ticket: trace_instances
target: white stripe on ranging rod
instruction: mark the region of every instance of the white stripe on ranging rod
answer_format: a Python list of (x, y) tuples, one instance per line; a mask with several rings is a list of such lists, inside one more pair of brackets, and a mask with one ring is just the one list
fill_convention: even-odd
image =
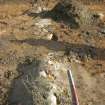
[(72, 105), (79, 105), (79, 103), (76, 89), (73, 77), (71, 70), (67, 70), (68, 77), (69, 79), (69, 83), (71, 91), (72, 97), (71, 95), (72, 99)]

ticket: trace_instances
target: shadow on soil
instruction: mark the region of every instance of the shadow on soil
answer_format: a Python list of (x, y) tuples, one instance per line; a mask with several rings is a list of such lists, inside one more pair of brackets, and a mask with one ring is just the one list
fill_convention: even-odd
[(11, 87), (12, 87), (9, 92), (9, 94), (8, 101), (9, 105), (34, 105), (33, 100), (32, 93), (29, 91), (28, 90), (26, 87), (25, 83), (24, 85), (24, 80), (27, 84), (27, 82), (29, 83), (31, 82), (31, 78), (30, 75), (35, 79), (37, 77), (38, 73), (38, 69), (39, 61), (32, 60), (32, 61), (28, 58), (27, 57), (25, 61), (22, 65), (21, 62), (19, 65), (18, 63), (17, 70), (19, 74), (19, 77), (18, 77), (14, 79), (12, 84)]
[(25, 43), (29, 44), (33, 46), (44, 46), (49, 49), (51, 50), (58, 51), (66, 51), (69, 56), (70, 51), (75, 52), (73, 53), (77, 53), (80, 58), (84, 58), (86, 56), (90, 56), (92, 59), (97, 60), (105, 60), (105, 49), (103, 48), (98, 48), (91, 46), (80, 44), (75, 44), (64, 42), (62, 42), (50, 40), (38, 39), (40, 40), (31, 39), (28, 39), (24, 40), (20, 40), (22, 41), (16, 40), (11, 40), (11, 42), (20, 44)]
[(40, 13), (32, 13), (28, 12), (30, 13), (27, 12), (28, 15), (32, 17), (37, 17), (38, 16), (42, 18), (50, 18), (55, 21), (58, 22), (63, 22), (64, 24), (69, 26), (70, 28), (75, 29), (79, 28), (79, 25), (76, 21), (75, 16), (73, 16), (73, 14), (69, 12), (69, 16), (64, 6), (62, 5), (60, 4), (62, 3), (58, 3), (51, 11), (44, 11)]

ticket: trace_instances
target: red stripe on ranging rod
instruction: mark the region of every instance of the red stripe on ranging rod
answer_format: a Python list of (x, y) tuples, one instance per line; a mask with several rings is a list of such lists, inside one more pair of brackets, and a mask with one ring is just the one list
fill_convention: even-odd
[(72, 105), (79, 105), (79, 103), (76, 89), (74, 81), (71, 70), (67, 70), (68, 78), (69, 78), (69, 82), (71, 93), (72, 97), (71, 95), (72, 99)]

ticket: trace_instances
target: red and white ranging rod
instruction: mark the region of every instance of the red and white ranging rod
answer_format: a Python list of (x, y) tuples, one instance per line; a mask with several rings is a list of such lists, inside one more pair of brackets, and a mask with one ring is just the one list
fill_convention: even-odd
[(67, 70), (67, 72), (69, 80), (70, 87), (71, 93), (72, 97), (71, 95), (72, 99), (72, 105), (79, 105), (79, 103), (77, 93), (76, 88), (73, 77), (71, 70)]

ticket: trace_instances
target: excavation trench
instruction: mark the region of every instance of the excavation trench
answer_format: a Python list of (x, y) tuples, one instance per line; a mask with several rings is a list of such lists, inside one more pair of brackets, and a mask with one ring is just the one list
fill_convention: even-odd
[(23, 64), (18, 64), (17, 69), (19, 76), (14, 79), (12, 84), (11, 87), (9, 94), (9, 98), (8, 99), (9, 105), (66, 105), (64, 104), (68, 105), (72, 102), (69, 100), (71, 100), (69, 91), (69, 87), (67, 77), (67, 73), (66, 69), (68, 64), (66, 63), (65, 63), (59, 59), (61, 61), (58, 61), (54, 58), (58, 58), (58, 55), (54, 55), (54, 53), (49, 53), (47, 56), (40, 60), (38, 60), (34, 59), (30, 61), (30, 58), (27, 58), (24, 62)]

